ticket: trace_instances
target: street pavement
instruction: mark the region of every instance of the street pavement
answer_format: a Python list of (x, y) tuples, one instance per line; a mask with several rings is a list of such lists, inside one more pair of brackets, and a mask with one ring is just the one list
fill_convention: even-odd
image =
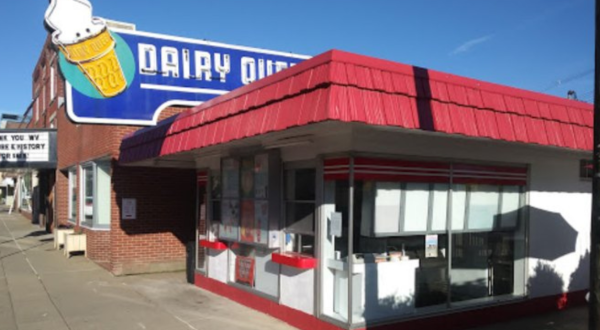
[[(184, 272), (120, 277), (116, 277), (81, 255), (66, 259), (62, 252), (54, 250), (52, 235), (46, 233), (17, 214), (9, 215), (5, 212), (0, 212), (0, 330), (46, 330), (137, 329), (184, 330), (239, 329), (290, 330), (294, 328), (278, 320), (186, 283)], [(577, 308), (561, 312), (516, 320), (477, 329), (484, 330), (522, 329), (565, 330), (585, 330), (587, 317), (585, 308)]]

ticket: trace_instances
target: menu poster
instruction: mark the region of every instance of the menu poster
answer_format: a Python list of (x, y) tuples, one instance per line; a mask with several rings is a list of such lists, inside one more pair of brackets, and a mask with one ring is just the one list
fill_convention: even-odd
[(255, 198), (260, 199), (266, 199), (268, 196), (268, 154), (263, 154), (255, 156), (254, 164), (254, 180)]
[(241, 241), (251, 242), (255, 242), (255, 236), (256, 228), (254, 220), (255, 218), (254, 202), (251, 200), (242, 200), (241, 225)]
[(235, 263), (235, 281), (239, 283), (244, 283), (253, 286), (254, 284), (254, 271), (255, 261), (252, 257), (247, 257), (237, 256)]
[(223, 160), (222, 165), (222, 171), (223, 175), (222, 180), (222, 191), (223, 197), (228, 198), (237, 198), (239, 195), (239, 162), (237, 159), (229, 158)]
[(255, 201), (255, 210), (256, 232), (256, 242), (263, 244), (268, 244), (268, 231), (269, 227), (268, 218), (268, 205), (269, 205), (267, 201)]
[(243, 158), (241, 166), (241, 178), (242, 198), (254, 198), (254, 158)]
[(222, 206), (222, 220), (219, 231), (219, 237), (224, 239), (237, 240), (239, 231), (239, 201), (231, 199), (224, 199), (221, 204)]

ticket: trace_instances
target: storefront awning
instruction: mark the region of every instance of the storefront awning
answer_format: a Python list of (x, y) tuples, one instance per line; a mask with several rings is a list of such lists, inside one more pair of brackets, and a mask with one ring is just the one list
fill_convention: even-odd
[(143, 129), (122, 139), (120, 159), (121, 163), (130, 163), (216, 145), (268, 133), (325, 121), (353, 122), (475, 137), (588, 151), (592, 150), (593, 105), (585, 103), (475, 80), (458, 76), (374, 58), (332, 50), (278, 73), (214, 99), (160, 123), (155, 127)]

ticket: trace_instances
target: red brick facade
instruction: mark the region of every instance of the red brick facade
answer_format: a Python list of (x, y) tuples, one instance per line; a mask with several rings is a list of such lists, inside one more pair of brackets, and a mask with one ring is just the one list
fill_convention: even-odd
[[(109, 160), (111, 164), (110, 229), (98, 230), (80, 227), (87, 236), (87, 252), (89, 258), (117, 275), (124, 274), (182, 269), (185, 265), (185, 243), (194, 239), (195, 189), (195, 171), (123, 167), (118, 165), (119, 149), (122, 137), (141, 128), (136, 126), (124, 126), (76, 124), (67, 117), (64, 102), (59, 102), (59, 97), (64, 98), (64, 82), (58, 68), (56, 52), (51, 46), (51, 41), (47, 39), (33, 74), (33, 102), (31, 118), (27, 128), (57, 128), (57, 138), (58, 162), (54, 187), (55, 209), (55, 226), (68, 223), (69, 213), (69, 185), (68, 170), (76, 167), (78, 180), (81, 173), (80, 164), (99, 159)], [(135, 198), (137, 202), (137, 220), (121, 220), (120, 206), (122, 198)], [(186, 109), (173, 107), (163, 111), (158, 119), (165, 119)], [(50, 95), (51, 72), (55, 72), (56, 98)]]

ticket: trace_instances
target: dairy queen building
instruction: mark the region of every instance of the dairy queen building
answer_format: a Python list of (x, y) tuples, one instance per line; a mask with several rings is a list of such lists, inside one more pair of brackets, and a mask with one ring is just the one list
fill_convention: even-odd
[(312, 57), (143, 32), (130, 25), (110, 21), (104, 35), (113, 43), (105, 54), (117, 57), (125, 88), (113, 96), (82, 69), (92, 64), (57, 47), (49, 34), (32, 76), (33, 101), (20, 134), (47, 133), (56, 154), (34, 172), (38, 203), (31, 209), (59, 239), (85, 235), (84, 244), (69, 247), (70, 252), (85, 251), (86, 257), (116, 275), (185, 270), (190, 283), (268, 314), (301, 329), (420, 329), (442, 324), (447, 328), (463, 328), (535, 313), (566, 308), (582, 303), (588, 286), (591, 195), (592, 105), (351, 53), (334, 50)]

